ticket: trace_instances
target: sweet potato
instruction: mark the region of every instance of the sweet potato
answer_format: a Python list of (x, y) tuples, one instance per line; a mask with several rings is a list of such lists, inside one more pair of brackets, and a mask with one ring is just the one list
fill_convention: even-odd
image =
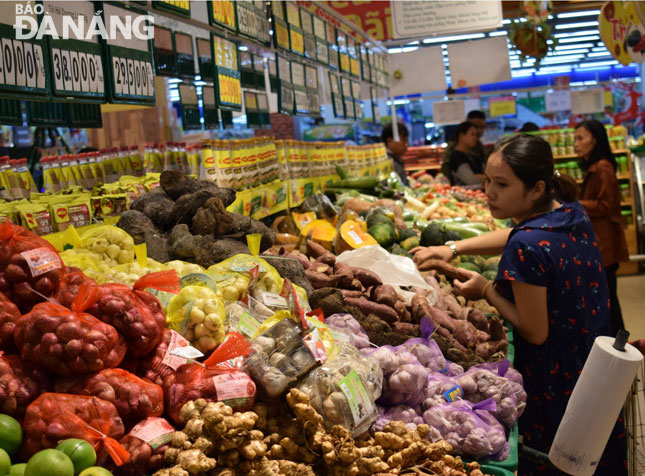
[(342, 292), (343, 297), (358, 298), (364, 297), (362, 291), (344, 289), (340, 289), (341, 294)]
[(452, 332), (454, 329), (454, 320), (450, 318), (446, 312), (430, 305), (424, 295), (418, 293), (413, 296), (411, 304), (413, 317), (419, 323), (423, 317), (427, 316), (431, 318), (435, 327), (441, 326)]
[(337, 261), (334, 266), (334, 275), (341, 277), (339, 282), (339, 286), (343, 288), (348, 288), (355, 289), (352, 286), (352, 282), (355, 277), (353, 268), (343, 263)]
[(327, 287), (336, 287), (341, 278), (340, 276), (329, 276), (323, 273), (316, 271), (312, 269), (305, 270), (305, 275), (307, 279), (311, 284), (314, 289), (319, 289)]
[(357, 308), (366, 315), (373, 314), (384, 320), (385, 322), (392, 323), (396, 322), (398, 320), (398, 316), (395, 310), (389, 306), (373, 302), (364, 297), (360, 298), (345, 298), (346, 303)]
[[(312, 240), (307, 240), (306, 244), (307, 250), (307, 255), (316, 259), (324, 255), (329, 255), (333, 256), (328, 250), (321, 245), (317, 243)], [(335, 256), (334, 259), (335, 261)]]
[(399, 300), (395, 302), (394, 307), (399, 316), (399, 320), (403, 322), (410, 322), (411, 320), (411, 316), (408, 310), (407, 309), (405, 302), (403, 300)]
[(391, 307), (395, 307), (395, 305), (398, 300), (398, 296), (394, 288), (390, 285), (382, 285), (373, 287), (371, 296), (373, 300), (381, 304), (385, 304)]
[(498, 340), (481, 343), (476, 346), (476, 354), (483, 359), (487, 360), (493, 355), (499, 352), (507, 353), (508, 347), (508, 340), (502, 339)]
[(458, 320), (453, 321), (454, 329), (453, 334), (456, 339), (463, 345), (467, 348), (474, 348), (477, 344), (477, 339), (476, 330), (470, 322), (466, 321)]
[(334, 267), (336, 263), (336, 256), (330, 253), (327, 253), (323, 255), (318, 257), (314, 262), (316, 263), (320, 263), (325, 264), (331, 267)]
[(359, 280), (365, 288), (381, 285), (383, 281), (376, 274), (369, 270), (362, 268), (358, 267), (354, 267), (353, 270), (355, 278)]
[(419, 326), (414, 324), (402, 322), (395, 322), (393, 325), (393, 329), (397, 332), (401, 332), (401, 333), (413, 335), (417, 335), (419, 330)]
[(472, 324), (479, 330), (488, 333), (489, 331), (489, 325), (488, 320), (482, 311), (478, 310), (479, 309), (468, 308), (468, 313), (467, 320)]
[(489, 332), (491, 341), (503, 340), (507, 338), (504, 327), (501, 320), (497, 317), (493, 317), (489, 322)]
[(458, 268), (442, 260), (436, 259), (429, 259), (418, 265), (418, 269), (421, 271), (435, 270), (442, 274), (443, 274), (454, 279), (460, 277), (461, 275)]

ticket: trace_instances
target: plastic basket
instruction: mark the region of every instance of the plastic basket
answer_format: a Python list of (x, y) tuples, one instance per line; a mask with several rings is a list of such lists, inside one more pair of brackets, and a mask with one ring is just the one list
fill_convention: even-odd
[(514, 473), (505, 469), (493, 466), (482, 464), (481, 467), (481, 471), (485, 474), (492, 476), (514, 476)]

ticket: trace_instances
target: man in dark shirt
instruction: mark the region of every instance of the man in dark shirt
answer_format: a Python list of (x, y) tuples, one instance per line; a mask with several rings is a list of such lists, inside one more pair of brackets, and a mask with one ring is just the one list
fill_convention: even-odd
[[(486, 121), (485, 115), (482, 111), (474, 110), (468, 113), (466, 120), (475, 125), (477, 129), (478, 139), (477, 143), (474, 148), (470, 151), (470, 155), (474, 157), (478, 163), (485, 164), (487, 158), (483, 144), (481, 142), (481, 138), (484, 132)], [(444, 176), (450, 178), (451, 174), (450, 160), (449, 159), (456, 145), (456, 138), (454, 138), (449, 141), (444, 153), (441, 171)]]
[(391, 124), (384, 127), (382, 133), (382, 140), (386, 145), (388, 157), (393, 161), (393, 169), (400, 178), (402, 183), (407, 186), (409, 184), (402, 158), (408, 148), (408, 139), (409, 135), (407, 127), (402, 123), (398, 123), (399, 141), (395, 141), (393, 135), (393, 128)]

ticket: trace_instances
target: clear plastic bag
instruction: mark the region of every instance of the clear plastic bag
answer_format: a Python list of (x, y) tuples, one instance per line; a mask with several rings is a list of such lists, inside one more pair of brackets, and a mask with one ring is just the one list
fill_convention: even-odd
[[(343, 340), (352, 344), (358, 349), (370, 348), (370, 344), (369, 337), (360, 324), (351, 314), (343, 313), (345, 314), (333, 314), (325, 319), (326, 324), (334, 336), (335, 340)], [(338, 336), (339, 332), (346, 336), (345, 338)]]

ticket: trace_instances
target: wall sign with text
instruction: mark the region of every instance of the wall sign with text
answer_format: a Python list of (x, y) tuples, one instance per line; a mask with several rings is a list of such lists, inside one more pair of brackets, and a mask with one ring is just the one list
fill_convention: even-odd
[(214, 60), (215, 59), (217, 100), (219, 107), (227, 109), (241, 111), (242, 109), (242, 100), (241, 79), (238, 56), (237, 44), (229, 40), (212, 33), (211, 38)]

